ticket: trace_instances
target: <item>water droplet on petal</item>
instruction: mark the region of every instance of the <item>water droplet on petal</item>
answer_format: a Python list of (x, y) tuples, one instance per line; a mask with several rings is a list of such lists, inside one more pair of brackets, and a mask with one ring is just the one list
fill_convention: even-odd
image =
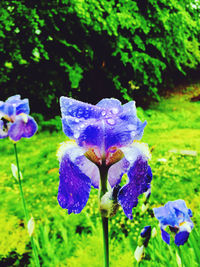
[(80, 128), (84, 128), (85, 125), (82, 123), (80, 126)]
[(75, 120), (75, 122), (79, 122), (80, 121), (77, 117)]
[(137, 126), (136, 128), (136, 125), (130, 124), (128, 126), (128, 130), (132, 131), (136, 130)]
[(119, 111), (117, 108), (113, 108), (112, 110), (111, 108), (111, 112), (116, 115)]
[(106, 111), (104, 109), (101, 113), (102, 116), (105, 116), (106, 115)]
[(115, 124), (115, 120), (111, 118), (109, 119), (107, 119), (107, 123), (111, 125), (114, 125)]
[(79, 138), (80, 134), (79, 132), (75, 132), (74, 134), (74, 138), (77, 138), (75, 139)]

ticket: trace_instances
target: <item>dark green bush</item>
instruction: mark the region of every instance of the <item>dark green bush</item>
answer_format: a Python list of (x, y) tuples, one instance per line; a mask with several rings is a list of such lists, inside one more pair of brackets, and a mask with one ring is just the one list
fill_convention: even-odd
[(61, 95), (67, 95), (91, 102), (95, 102), (104, 97), (113, 96), (130, 100), (138, 88), (142, 93), (154, 95), (158, 97), (157, 88), (172, 75), (185, 74), (190, 70), (197, 68), (200, 61), (199, 40), (199, 8), (195, 0), (154, 0), (126, 1), (122, 0), (116, 1), (105, 0), (81, 1), (74, 0), (48, 1), (34, 1), (22, 0), (9, 1), (3, 0), (0, 4), (1, 15), (0, 20), (0, 72), (1, 96), (6, 97), (18, 92), (32, 98), (33, 107), (36, 112), (45, 112), (51, 108), (52, 112), (49, 116), (58, 114), (58, 100)]

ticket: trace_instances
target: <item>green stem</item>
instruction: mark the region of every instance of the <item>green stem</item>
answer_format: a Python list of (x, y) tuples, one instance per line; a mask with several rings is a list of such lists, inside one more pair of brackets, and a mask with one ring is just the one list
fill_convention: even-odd
[[(29, 218), (28, 211), (26, 205), (25, 199), (22, 186), (20, 175), (20, 171), (19, 164), (18, 156), (16, 143), (14, 143), (14, 148), (16, 160), (18, 175), (18, 181), (20, 192), (21, 197), (24, 211), (25, 216), (26, 224), (28, 224)], [(33, 251), (35, 262), (36, 267), (40, 267), (40, 264), (36, 248), (35, 243), (32, 235), (30, 238), (31, 239), (31, 243)]]
[[(109, 267), (109, 242), (108, 225), (108, 218), (103, 216), (102, 210), (101, 212), (103, 233), (103, 237), (104, 255), (104, 267)], [(107, 182), (108, 166), (107, 167), (104, 160), (102, 163), (102, 166), (99, 168), (100, 172), (100, 189), (99, 196), (100, 202), (102, 197), (108, 191), (107, 186)]]
[(109, 249), (108, 234), (108, 218), (102, 217), (103, 234), (103, 238), (104, 250), (104, 267), (109, 267)]

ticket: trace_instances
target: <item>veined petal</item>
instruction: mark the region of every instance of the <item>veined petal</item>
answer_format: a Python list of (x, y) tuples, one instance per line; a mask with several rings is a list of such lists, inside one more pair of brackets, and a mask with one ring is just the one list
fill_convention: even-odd
[(93, 187), (97, 188), (99, 187), (100, 175), (98, 167), (84, 156), (85, 151), (84, 150), (84, 149), (80, 147), (72, 140), (71, 140), (61, 144), (61, 145), (57, 152), (57, 156), (58, 156), (60, 163), (65, 154), (67, 154), (69, 157), (70, 161), (72, 161), (80, 170), (83, 173), (88, 177), (91, 179), (91, 183), (93, 186)]
[(85, 206), (88, 200), (91, 188), (91, 182), (90, 178), (83, 173), (81, 171), (69, 158), (69, 154), (65, 154), (61, 161), (60, 166), (60, 181), (58, 191), (58, 201), (60, 205), (63, 209), (68, 209), (68, 213), (80, 213)]
[(125, 157), (127, 161), (129, 161), (130, 164), (128, 172), (128, 176), (129, 180), (127, 184), (122, 187), (119, 191), (118, 196), (118, 200), (122, 207), (126, 215), (129, 219), (133, 219), (132, 212), (132, 208), (136, 206), (137, 206), (138, 200), (138, 196), (143, 193), (147, 191), (149, 189), (151, 180), (152, 178), (152, 174), (148, 165), (148, 158), (146, 152), (145, 150), (144, 152), (144, 144), (135, 144), (131, 147), (129, 147), (129, 152), (126, 148)]
[(146, 122), (143, 123), (137, 118), (136, 113), (135, 102), (131, 102), (123, 106), (119, 100), (115, 99), (104, 99), (96, 105), (92, 105), (75, 100), (65, 97), (61, 97), (60, 101), (62, 117), (63, 130), (66, 135), (76, 140), (79, 145), (83, 147), (90, 147), (95, 146), (98, 150), (101, 157), (108, 157), (107, 163), (110, 164), (110, 148), (115, 147), (119, 148), (131, 144), (133, 140), (141, 138)]
[[(60, 158), (60, 180), (58, 192), (58, 201), (61, 207), (65, 209), (68, 209), (68, 213), (80, 213), (85, 206), (88, 200), (92, 182), (95, 187), (98, 187), (99, 183), (99, 172), (97, 166), (88, 160), (83, 154), (83, 150), (74, 143), (72, 142), (66, 142), (60, 149), (59, 153), (61, 157)], [(90, 179), (90, 176), (92, 176), (93, 180)]]
[(11, 124), (9, 130), (8, 129), (8, 134), (11, 139), (15, 141), (19, 141), (22, 137), (24, 137), (28, 138), (33, 136), (37, 130), (37, 125), (34, 119), (31, 117), (27, 115), (26, 114), (26, 118), (22, 115), (17, 115), (16, 118), (15, 122)]

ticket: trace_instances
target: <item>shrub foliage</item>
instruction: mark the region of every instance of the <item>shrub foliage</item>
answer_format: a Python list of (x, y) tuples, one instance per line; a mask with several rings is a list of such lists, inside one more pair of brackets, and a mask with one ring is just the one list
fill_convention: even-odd
[(149, 94), (157, 95), (157, 89), (166, 77), (177, 71), (185, 74), (188, 70), (196, 68), (200, 61), (199, 38), (199, 8), (196, 0), (131, 0), (92, 0), (88, 1), (84, 0), (37, 1), (19, 0), (9, 1), (5, 0), (0, 2), (1, 15), (0, 20), (0, 79), (1, 89), (4, 97), (19, 92), (25, 96), (32, 96), (33, 101), (39, 101), (49, 107), (57, 102), (60, 95), (70, 95), (84, 100), (95, 101), (102, 98), (102, 90), (105, 90), (104, 95), (109, 96), (114, 95), (129, 100), (133, 95), (136, 89), (143, 89)]

